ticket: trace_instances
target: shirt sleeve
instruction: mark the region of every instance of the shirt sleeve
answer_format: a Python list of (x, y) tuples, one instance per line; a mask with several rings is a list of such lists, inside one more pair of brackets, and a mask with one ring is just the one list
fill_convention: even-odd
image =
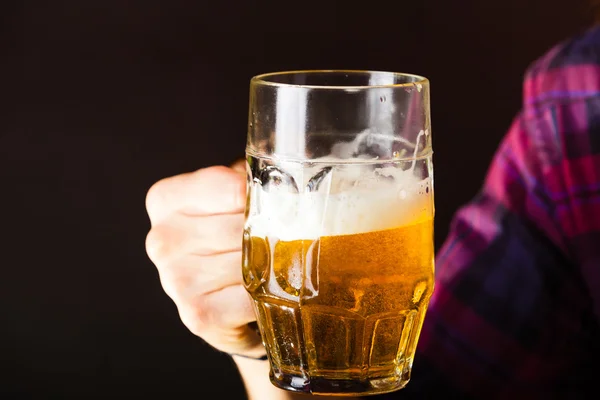
[(464, 398), (539, 398), (546, 393), (552, 399), (560, 393), (572, 395), (574, 390), (582, 390), (590, 374), (584, 344), (592, 341), (589, 296), (561, 238), (561, 228), (554, 217), (553, 202), (549, 195), (544, 171), (555, 151), (546, 136), (553, 134), (556, 127), (547, 115), (523, 113), (516, 118), (494, 157), (482, 189), (473, 201), (458, 211), (453, 220), (451, 231), (436, 260), (436, 284), (420, 337), (411, 380), (403, 394), (408, 397), (415, 393), (420, 398), (430, 392)]

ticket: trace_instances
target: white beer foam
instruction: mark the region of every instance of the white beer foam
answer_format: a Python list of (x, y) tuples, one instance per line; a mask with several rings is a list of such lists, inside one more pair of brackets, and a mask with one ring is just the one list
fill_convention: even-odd
[[(253, 236), (268, 237), (275, 237), (281, 240), (315, 239), (321, 236), (346, 235), (389, 229), (412, 224), (433, 217), (433, 190), (431, 178), (419, 179), (414, 175), (412, 169), (403, 171), (395, 167), (372, 168), (372, 159), (365, 171), (365, 160), (354, 160), (356, 164), (349, 164), (345, 167), (334, 166), (333, 178), (328, 188), (320, 188), (322, 192), (311, 192), (293, 193), (277, 191), (267, 192), (257, 182), (251, 185), (251, 203), (247, 222)], [(304, 183), (301, 188), (305, 187), (307, 180), (314, 175), (314, 171), (309, 171), (296, 164), (298, 183)], [(282, 169), (289, 172), (292, 165), (282, 165)], [(385, 180), (391, 176), (393, 181)], [(321, 168), (328, 164), (320, 164)]]

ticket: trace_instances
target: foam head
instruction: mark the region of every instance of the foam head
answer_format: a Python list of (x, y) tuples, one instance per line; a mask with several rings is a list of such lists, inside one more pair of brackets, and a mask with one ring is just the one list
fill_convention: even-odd
[[(359, 159), (351, 160), (345, 159), (343, 164), (336, 164), (320, 161), (309, 166), (288, 162), (281, 162), (281, 170), (288, 171), (298, 184), (293, 191), (288, 187), (281, 187), (274, 190), (254, 181), (250, 188), (250, 206), (247, 222), (253, 236), (274, 237), (283, 240), (315, 239), (321, 236), (346, 235), (396, 228), (419, 222), (433, 217), (433, 194), (431, 178), (419, 179), (412, 169), (403, 169), (396, 165), (379, 166), (370, 161)], [(317, 175), (319, 179), (318, 184), (313, 184)]]

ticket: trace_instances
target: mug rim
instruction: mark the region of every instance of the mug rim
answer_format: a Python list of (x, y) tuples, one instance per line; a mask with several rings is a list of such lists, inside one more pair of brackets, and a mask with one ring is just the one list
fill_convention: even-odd
[[(420, 75), (409, 73), (385, 71), (369, 70), (335, 69), (317, 69), (313, 70), (294, 70), (270, 72), (257, 75), (251, 78), (251, 84), (266, 86), (330, 90), (343, 90), (350, 91), (389, 88), (398, 88), (415, 87), (420, 91), (422, 87), (429, 85), (429, 79)], [(276, 77), (281, 77), (287, 75), (291, 76), (296, 75), (314, 75), (314, 74), (363, 75), (370, 76), (377, 75), (395, 78), (410, 78), (415, 81), (409, 82), (404, 82), (384, 84), (362, 85), (326, 85), (304, 84), (297, 84), (281, 82), (277, 82), (269, 79)]]

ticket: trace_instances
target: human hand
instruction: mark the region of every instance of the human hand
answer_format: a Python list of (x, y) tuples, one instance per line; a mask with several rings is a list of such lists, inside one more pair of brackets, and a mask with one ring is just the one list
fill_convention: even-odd
[(189, 330), (217, 349), (229, 353), (257, 357), (264, 355), (265, 351), (258, 334), (248, 324), (256, 320), (249, 296), (242, 284), (241, 263), (242, 237), (246, 196), (245, 192), (246, 180), (243, 161), (231, 167), (216, 166), (164, 179), (154, 184), (147, 194), (146, 207), (151, 223), (151, 229), (146, 240), (146, 248), (148, 255), (158, 269), (163, 289), (176, 304), (181, 319)]

